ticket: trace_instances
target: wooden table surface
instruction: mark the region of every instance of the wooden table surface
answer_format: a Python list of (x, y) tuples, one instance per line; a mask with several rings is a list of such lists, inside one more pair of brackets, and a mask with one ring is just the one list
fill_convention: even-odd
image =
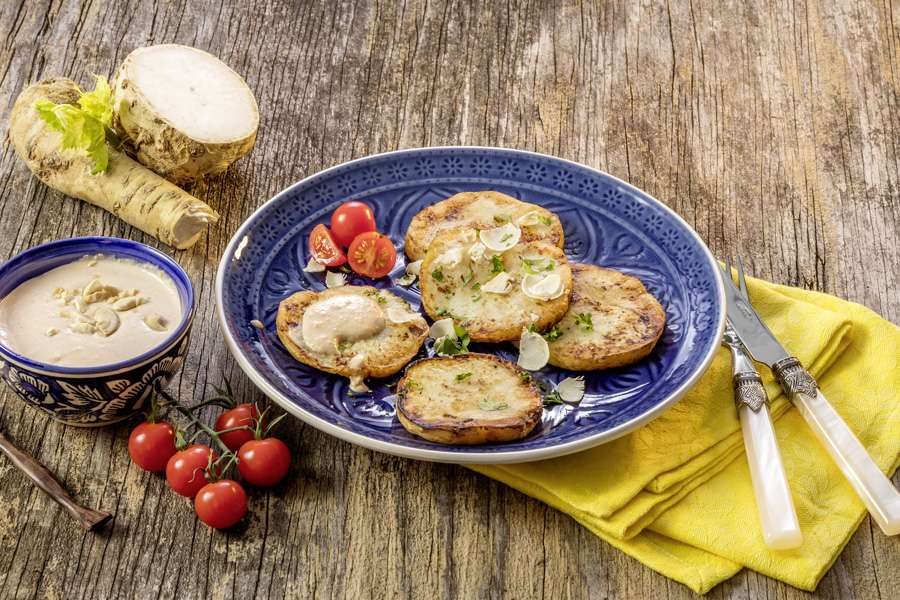
[[(260, 398), (225, 349), (214, 312), (212, 288), (216, 265), (232, 232), (262, 202), (294, 181), (336, 163), (376, 152), (429, 145), (470, 144), (512, 147), (549, 153), (608, 171), (660, 198), (690, 222), (718, 256), (741, 250), (757, 275), (782, 283), (823, 290), (866, 305), (900, 323), (900, 157), (900, 5), (889, 0), (834, 2), (540, 2), (519, 1), (241, 2), (6, 0), (0, 4), (0, 93), (5, 128), (14, 99), (28, 82), (61, 74), (89, 84), (91, 73), (109, 74), (133, 48), (174, 41), (210, 50), (244, 75), (258, 98), (262, 121), (255, 150), (222, 176), (194, 186), (193, 192), (220, 210), (224, 218), (192, 250), (176, 254), (201, 295), (188, 362), (172, 388), (188, 403), (197, 399), (226, 372), (246, 398)], [(129, 425), (87, 431), (62, 426), (25, 405), (4, 387), (0, 397), (0, 426), (15, 443), (47, 464), (86, 505), (115, 511), (115, 523), (101, 534), (85, 534), (4, 459), (0, 463), (0, 598), (396, 597), (688, 598), (693, 593), (612, 548), (560, 513), (461, 467), (413, 462), (356, 448), (293, 420), (281, 432), (300, 457), (288, 481), (269, 493), (251, 491), (251, 516), (240, 530), (216, 534), (197, 522), (188, 503), (168, 491), (163, 480), (132, 467), (126, 451)], [(60, 237), (103, 233), (160, 245), (104, 212), (45, 188), (17, 160), (4, 134), (0, 164), (0, 258)], [(890, 598), (900, 589), (900, 546), (867, 519), (817, 589), (824, 598)], [(746, 570), (709, 593), (712, 598), (800, 598), (808, 594)]]

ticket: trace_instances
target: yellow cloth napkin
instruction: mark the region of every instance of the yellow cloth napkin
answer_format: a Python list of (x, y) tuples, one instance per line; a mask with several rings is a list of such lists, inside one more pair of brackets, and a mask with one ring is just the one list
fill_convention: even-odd
[[(723, 348), (697, 386), (669, 410), (648, 425), (620, 439), (580, 453), (541, 462), (470, 467), (566, 512), (600, 537), (654, 569), (703, 594), (745, 566), (803, 589), (813, 590), (864, 517), (865, 507), (764, 367), (760, 366), (772, 403), (773, 418), (804, 537), (803, 547), (792, 551), (771, 551), (764, 545), (733, 399), (730, 357)], [(750, 279), (747, 285), (755, 307), (779, 339), (816, 377), (824, 394), (858, 436), (882, 469), (892, 473), (900, 461), (900, 329), (862, 306), (827, 295)]]

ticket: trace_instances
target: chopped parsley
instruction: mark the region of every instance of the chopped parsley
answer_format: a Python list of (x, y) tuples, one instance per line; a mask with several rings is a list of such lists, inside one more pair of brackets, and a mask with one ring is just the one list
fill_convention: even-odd
[(338, 343), (338, 350), (342, 353), (351, 347), (352, 343), (348, 341), (342, 341)]
[(507, 402), (500, 400), (493, 400), (484, 398), (479, 403), (479, 409), (486, 411), (496, 411), (504, 409), (509, 406)]
[(552, 328), (545, 332), (538, 331), (534, 321), (527, 326), (527, 331), (534, 333), (539, 333), (546, 341), (551, 342), (556, 340), (560, 338), (564, 334), (556, 323)]
[(499, 224), (503, 224), (508, 222), (512, 219), (507, 215), (494, 215), (493, 218), (494, 221)]
[(545, 225), (549, 226), (552, 224), (552, 220), (549, 216), (538, 214), (540, 215), (537, 215), (538, 220)]
[(455, 377), (455, 381), (459, 383), (459, 382), (463, 382), (467, 380), (471, 377), (472, 373), (470, 372), (464, 372), (462, 373), (458, 373)]
[(435, 311), (435, 315), (440, 317), (444, 317), (449, 315), (449, 311), (445, 308), (439, 308)]
[(502, 260), (499, 255), (493, 255), (491, 258), (491, 273), (496, 275), (504, 271), (504, 265)]
[(439, 268), (434, 269), (431, 274), (434, 279), (439, 282), (443, 282), (444, 278), (443, 272), (442, 271), (442, 267), (437, 267)]
[(378, 304), (383, 305), (387, 304), (387, 299), (383, 296), (381, 292), (376, 290), (370, 290), (365, 293), (368, 295), (374, 297)]
[(513, 236), (514, 235), (510, 233), (506, 233), (501, 237), (500, 242), (501, 243), (505, 243), (510, 240), (511, 240)]
[(529, 274), (535, 275), (545, 271), (552, 271), (556, 265), (554, 260), (543, 257), (532, 258), (521, 257), (522, 265), (522, 269)]
[(462, 279), (463, 286), (467, 286), (469, 283), (473, 281), (475, 276), (474, 271), (470, 269), (467, 274), (463, 277), (463, 281)]
[(543, 405), (548, 406), (563, 404), (563, 400), (560, 396), (558, 391), (554, 390), (547, 394), (543, 398)]
[(438, 338), (435, 342), (434, 349), (437, 355), (450, 356), (468, 353), (468, 345), (470, 341), (469, 335), (465, 329), (458, 325), (454, 325), (454, 329), (457, 337), (453, 339), (449, 336), (445, 336)]
[(558, 325), (554, 325), (551, 329), (544, 333), (542, 335), (547, 342), (552, 342), (560, 338), (563, 334), (561, 330)]
[(529, 383), (533, 380), (533, 376), (529, 373), (523, 370), (518, 373), (519, 378), (521, 382), (525, 383)]
[(593, 331), (592, 314), (590, 313), (580, 313), (576, 315), (575, 322), (583, 331), (588, 332)]
[(416, 381), (411, 379), (407, 379), (407, 380), (403, 382), (403, 392), (411, 392), (416, 391), (421, 389), (421, 385)]

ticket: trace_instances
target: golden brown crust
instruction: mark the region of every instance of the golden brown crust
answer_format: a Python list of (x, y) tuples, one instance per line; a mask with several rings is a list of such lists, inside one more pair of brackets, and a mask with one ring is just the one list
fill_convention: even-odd
[[(386, 329), (373, 339), (354, 342), (336, 356), (316, 354), (306, 347), (298, 345), (288, 336), (288, 331), (302, 322), (303, 314), (307, 307), (319, 300), (333, 296), (351, 293), (372, 294), (379, 293), (384, 300), (386, 308), (397, 306), (411, 311), (405, 301), (386, 290), (379, 290), (370, 286), (343, 286), (318, 292), (312, 291), (297, 292), (280, 303), (276, 317), (276, 331), (281, 342), (296, 360), (320, 370), (348, 377), (355, 374), (379, 378), (388, 376), (401, 370), (416, 354), (427, 337), (428, 327), (423, 318), (400, 324), (388, 322)], [(349, 361), (359, 353), (366, 354), (363, 368), (351, 372)]]
[(542, 240), (562, 248), (564, 241), (562, 225), (555, 214), (537, 205), (523, 202), (505, 194), (493, 191), (459, 193), (425, 208), (415, 215), (410, 224), (405, 237), (405, 251), (411, 260), (423, 259), (434, 238), (443, 231), (463, 227), (470, 227), (476, 229), (487, 229), (499, 226), (494, 217), (516, 219), (532, 211), (537, 211), (546, 222), (522, 228), (522, 241)]
[[(636, 362), (649, 354), (663, 333), (665, 322), (665, 313), (661, 305), (645, 288), (639, 279), (613, 270), (587, 264), (572, 264), (571, 268), (574, 282), (571, 304), (566, 314), (557, 325), (562, 334), (558, 339), (550, 343), (550, 364), (567, 369), (584, 371), (613, 368)], [(591, 314), (592, 330), (588, 331), (576, 322), (578, 314)]]
[(516, 365), (492, 355), (474, 354), (426, 359), (411, 364), (398, 384), (397, 416), (403, 427), (415, 435), (439, 443), (457, 445), (469, 445), (513, 441), (527, 436), (540, 422), (543, 410), (541, 395), (532, 379)]
[[(504, 268), (513, 278), (510, 292), (502, 295), (483, 292), (479, 294), (472, 289), (475, 282), (483, 285), (493, 277), (490, 260), (473, 264), (466, 255), (461, 266), (451, 268), (446, 266), (441, 268), (442, 281), (436, 281), (434, 271), (441, 255), (449, 249), (460, 244), (460, 239), (474, 239), (475, 231), (470, 229), (458, 229), (441, 233), (433, 242), (423, 261), (419, 283), (424, 311), (434, 320), (450, 316), (466, 329), (471, 339), (480, 342), (497, 342), (518, 340), (523, 329), (533, 322), (538, 329), (548, 328), (562, 318), (568, 308), (572, 285), (572, 275), (567, 259), (560, 248), (543, 241), (521, 243), (502, 254)], [(546, 301), (530, 298), (523, 293), (520, 286), (522, 274), (521, 261), (522, 256), (540, 256), (554, 261), (564, 287), (563, 293), (559, 297)]]

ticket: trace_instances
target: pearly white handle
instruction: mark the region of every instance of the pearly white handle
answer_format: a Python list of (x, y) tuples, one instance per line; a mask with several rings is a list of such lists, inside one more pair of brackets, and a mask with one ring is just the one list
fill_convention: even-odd
[(754, 491), (763, 531), (765, 544), (772, 549), (782, 550), (796, 548), (802, 544), (803, 538), (794, 506), (767, 405), (763, 404), (756, 413), (747, 405), (740, 405), (739, 413), (745, 447)]
[(844, 421), (828, 402), (819, 390), (815, 398), (801, 392), (793, 394), (793, 400), (800, 412), (858, 494), (874, 520), (887, 535), (897, 535), (900, 531), (900, 493), (882, 472)]

